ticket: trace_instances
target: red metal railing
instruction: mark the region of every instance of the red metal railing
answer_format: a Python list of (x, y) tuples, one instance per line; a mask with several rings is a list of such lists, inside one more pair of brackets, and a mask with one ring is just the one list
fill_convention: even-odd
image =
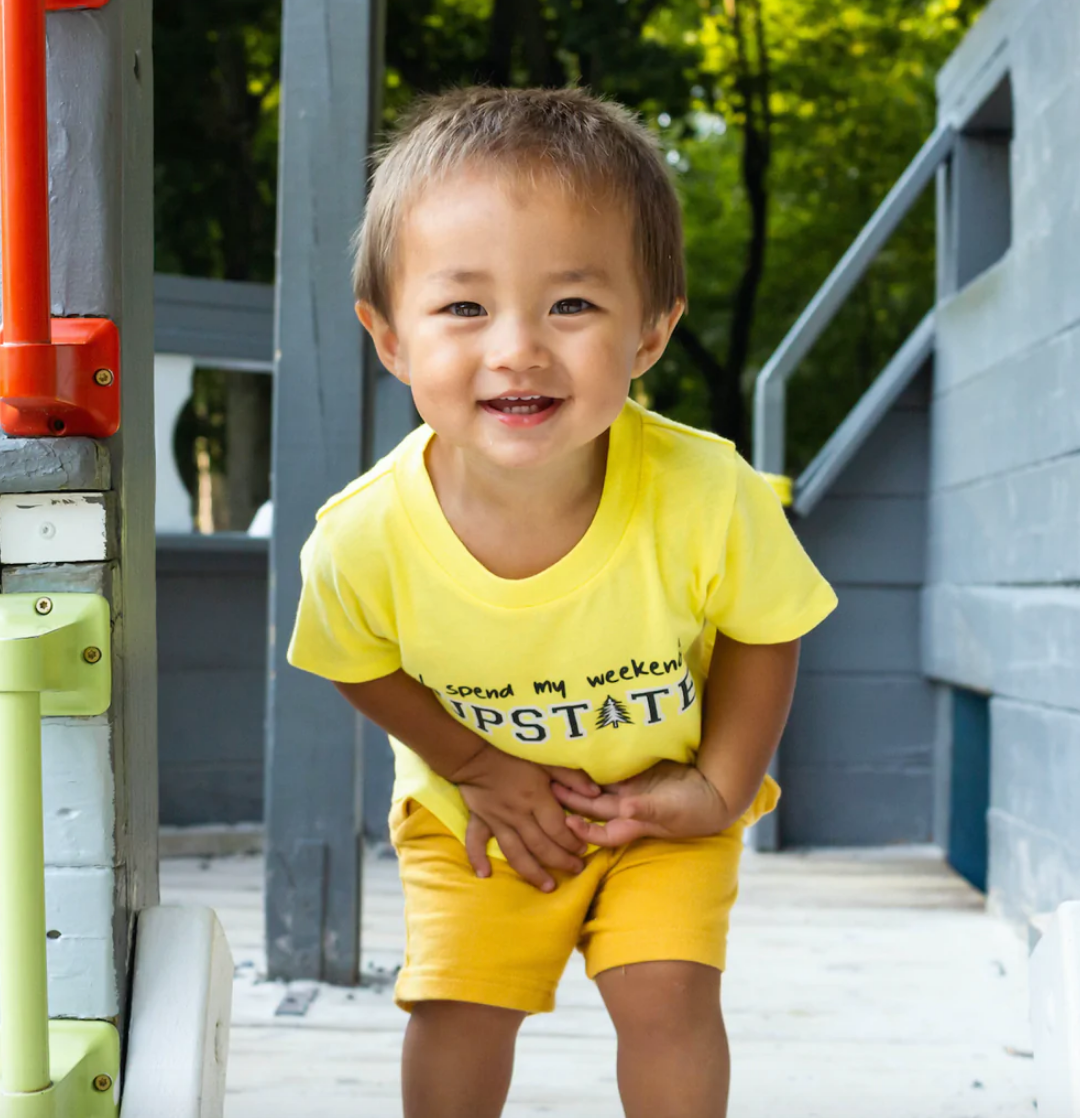
[(114, 323), (100, 318), (52, 318), (50, 309), (49, 180), (47, 129), (45, 9), (99, 8), (108, 0), (0, 0), (0, 208), (2, 215), (3, 326), (0, 335), (0, 428), (12, 435), (80, 434), (104, 437), (115, 432), (119, 424), (119, 338)]

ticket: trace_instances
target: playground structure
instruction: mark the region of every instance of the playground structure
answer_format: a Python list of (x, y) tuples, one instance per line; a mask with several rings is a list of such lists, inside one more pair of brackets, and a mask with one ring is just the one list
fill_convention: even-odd
[[(803, 679), (777, 765), (788, 794), (777, 828), (759, 828), (757, 846), (936, 841), (1004, 916), (1047, 930), (1032, 973), (1040, 1085), (1044, 1099), (1077, 1100), (1075, 906), (1049, 912), (1080, 893), (1080, 841), (1068, 789), (1079, 787), (1080, 575), (1074, 511), (1080, 504), (1080, 413), (1062, 404), (1079, 389), (1080, 284), (1069, 268), (1080, 233), (1070, 191), (1080, 169), (1068, 122), (1080, 116), (1080, 14), (1068, 0), (995, 0), (940, 77), (940, 126), (758, 381), (755, 464), (783, 473), (783, 383), (919, 191), (936, 181), (939, 201), (938, 304), (793, 488), (793, 516), (807, 548), (840, 590), (841, 611), (806, 642)], [(33, 129), (5, 83), (32, 80), (4, 54), (6, 158), (27, 132), (42, 151), (10, 172), (39, 203), (27, 223), (7, 217), (19, 194), (4, 161), (5, 243), (0, 427), (0, 692), (4, 758), (44, 761), (43, 857), (31, 863), (25, 836), (43, 826), (33, 813), (4, 809), (4, 912), (41, 910), (35, 882), (45, 881), (42, 921), (0, 929), (0, 1082), (11, 1114), (35, 1113), (20, 1096), (45, 1095), (74, 1066), (69, 1040), (81, 1022), (114, 1039), (131, 1023), (124, 1076), (117, 1044), (99, 1057), (112, 1086), (93, 1097), (103, 1113), (201, 1116), (221, 1103), (229, 967), (222, 937), (206, 914), (157, 910), (156, 665), (154, 635), (153, 429), (149, 4), (114, 0), (50, 5), (48, 66), (52, 188), (52, 268), (42, 270), (44, 115)], [(388, 789), (360, 776), (360, 750), (377, 757), (379, 738), (325, 698), (318, 682), (284, 667), (283, 646), (298, 588), (297, 553), (321, 497), (348, 482), (409, 419), (366, 352), (348, 302), (347, 259), (324, 252), (325, 243), (346, 243), (359, 210), (378, 65), (378, 11), (367, 0), (300, 0), (285, 3), (279, 273), (274, 344), (256, 330), (238, 342), (237, 315), (210, 341), (203, 310), (184, 350), (181, 316), (161, 315), (174, 340), (158, 351), (219, 359), (231, 344), (239, 368), (256, 346), (275, 379), (274, 530), (270, 543), (220, 541), (215, 551), (256, 576), (258, 549), (268, 547), (271, 575), (266, 804), (268, 962), (272, 975), (353, 984), (359, 976), (361, 784), (373, 815)], [(112, 704), (53, 707), (68, 681), (25, 666), (65, 617), (71, 596), (108, 604), (112, 632), (76, 639), (75, 670), (112, 669)], [(193, 1029), (163, 1057), (160, 1009), (183, 997)], [(44, 1063), (41, 967), (26, 960), (47, 955), (53, 1064)], [(6, 49), (9, 31), (43, 5), (1, 0)], [(37, 1040), (10, 1048), (12, 1017), (36, 1021)], [(197, 549), (172, 536), (173, 573), (183, 575)], [(124, 374), (114, 353), (88, 352), (77, 340), (100, 342), (117, 329)], [(36, 749), (31, 696), (41, 693), (46, 722)], [(193, 586), (212, 610), (215, 575), (204, 572)], [(239, 302), (265, 308), (264, 295), (232, 288)], [(226, 688), (210, 711), (236, 713)], [(20, 771), (27, 790), (38, 779), (31, 764)], [(18, 961), (28, 983), (6, 981)]]

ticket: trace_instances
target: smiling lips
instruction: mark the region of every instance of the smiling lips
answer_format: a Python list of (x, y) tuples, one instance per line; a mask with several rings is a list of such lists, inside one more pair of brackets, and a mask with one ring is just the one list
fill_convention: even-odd
[(496, 398), (480, 401), (481, 408), (505, 426), (513, 428), (531, 428), (545, 423), (556, 414), (563, 403), (563, 399), (531, 394), (505, 394)]
[(507, 395), (485, 401), (485, 405), (503, 414), (512, 415), (535, 415), (549, 408), (556, 402), (553, 398), (536, 395), (529, 395), (515, 396)]

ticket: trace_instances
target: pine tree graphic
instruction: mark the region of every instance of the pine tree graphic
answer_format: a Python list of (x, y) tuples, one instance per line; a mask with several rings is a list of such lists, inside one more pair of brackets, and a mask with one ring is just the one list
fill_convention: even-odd
[(623, 703), (608, 695), (599, 710), (596, 725), (597, 730), (610, 726), (616, 728), (625, 723), (630, 724), (634, 721)]

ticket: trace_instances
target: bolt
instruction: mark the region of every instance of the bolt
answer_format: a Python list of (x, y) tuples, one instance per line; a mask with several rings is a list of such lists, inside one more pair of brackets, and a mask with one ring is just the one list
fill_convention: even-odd
[(115, 378), (114, 374), (111, 369), (104, 368), (100, 368), (94, 372), (94, 380), (96, 384), (103, 387), (113, 385)]
[(35, 611), (40, 615), (47, 615), (53, 610), (53, 603), (51, 599), (47, 597), (40, 597), (35, 603)]
[(54, 524), (50, 522), (44, 521), (38, 526), (38, 533), (41, 538), (46, 539), (51, 539), (55, 537), (56, 533), (56, 528)]
[(104, 1092), (108, 1091), (112, 1088), (113, 1082), (112, 1078), (106, 1074), (100, 1074), (94, 1078), (93, 1083), (94, 1090), (100, 1092)]
[(100, 649), (94, 646), (89, 646), (83, 652), (83, 660), (89, 664), (95, 664), (100, 661), (102, 657), (102, 653)]

